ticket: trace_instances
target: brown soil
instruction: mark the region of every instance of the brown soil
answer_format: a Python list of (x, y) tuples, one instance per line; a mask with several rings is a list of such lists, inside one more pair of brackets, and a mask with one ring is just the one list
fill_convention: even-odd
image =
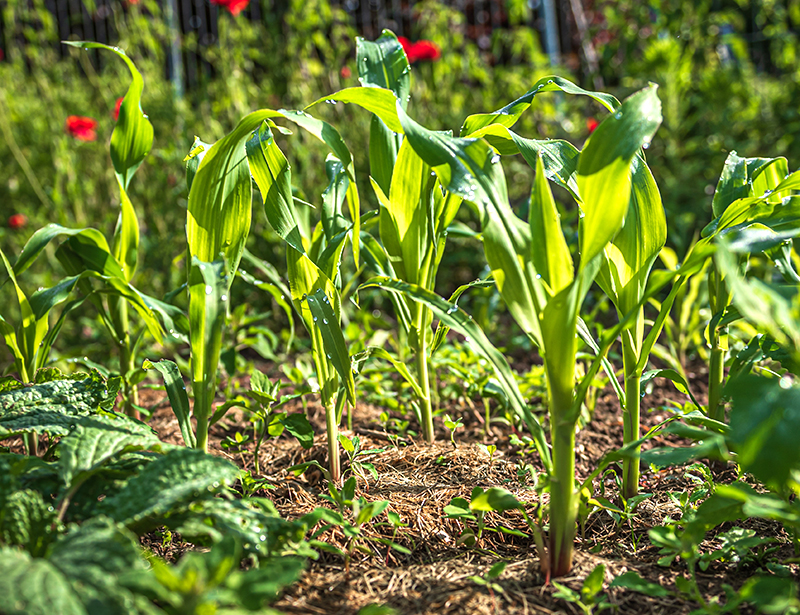
[[(467, 407), (447, 408), (451, 415), (464, 418), (464, 427), (456, 432), (456, 449), (438, 418), (437, 444), (429, 446), (410, 438), (389, 442), (379, 420), (381, 409), (364, 403), (356, 408), (353, 435), (359, 435), (364, 449), (384, 449), (362, 460), (374, 464), (379, 477), (359, 476), (357, 493), (369, 500), (386, 500), (407, 526), (396, 532), (384, 521), (364, 527), (363, 552), (355, 550), (349, 565), (339, 557), (325, 552), (309, 563), (306, 574), (274, 606), (286, 613), (355, 614), (369, 604), (386, 604), (400, 613), (492, 613), (582, 613), (578, 607), (554, 596), (558, 589), (542, 575), (533, 539), (488, 531), (474, 549), (456, 543), (464, 527), (461, 522), (444, 518), (443, 510), (453, 497), (469, 497), (474, 486), (507, 488), (533, 512), (537, 504), (535, 492), (517, 478), (517, 464), (524, 461), (541, 470), (536, 457), (509, 445), (510, 428), (494, 423), (487, 437), (481, 416)], [(604, 511), (592, 513), (577, 537), (572, 574), (556, 581), (577, 591), (597, 564), (605, 565), (605, 593), (618, 614), (687, 614), (700, 605), (674, 598), (655, 598), (607, 586), (616, 576), (632, 569), (648, 580), (675, 591), (675, 578), (688, 573), (680, 561), (667, 568), (658, 565), (658, 549), (649, 543), (647, 530), (681, 516), (669, 493), (679, 494), (692, 488), (684, 467), (642, 474), (642, 491), (653, 495), (640, 505), (632, 520), (618, 524)], [(309, 401), (308, 415), (317, 433), (314, 447), (304, 451), (295, 440), (284, 437), (263, 442), (260, 457), (261, 475), (276, 487), (257, 493), (273, 500), (284, 518), (296, 518), (326, 503), (320, 496), (326, 485), (320, 472), (312, 470), (297, 478), (287, 468), (312, 459), (326, 464), (323, 408)], [(577, 474), (584, 479), (594, 468), (603, 454), (622, 445), (622, 425), (618, 402), (610, 388), (599, 393), (592, 419), (577, 436)], [(211, 430), (210, 450), (255, 473), (252, 448), (239, 454), (222, 448), (222, 440), (238, 431), (248, 433), (249, 425), (242, 412), (234, 409)], [(730, 564), (715, 564), (697, 576), (706, 600), (724, 599), (723, 583), (738, 587), (757, 570)], [(155, 409), (151, 424), (166, 442), (184, 443), (164, 393), (142, 389), (141, 405)], [(645, 430), (660, 423), (671, 414), (664, 407), (668, 400), (686, 401), (667, 381), (656, 381), (642, 402), (642, 423)], [(143, 544), (172, 562), (192, 546), (175, 536), (167, 540), (158, 532), (142, 537)], [(782, 526), (757, 519), (739, 524), (757, 531), (759, 535), (777, 537), (784, 545), (778, 559), (793, 557)], [(512, 511), (502, 517), (489, 513), (487, 527), (502, 525), (531, 534), (520, 512)], [(478, 583), (471, 577), (483, 575), (500, 559), (508, 564), (492, 589)], [(617, 500), (617, 488), (612, 476), (594, 482), (596, 495), (603, 488), (608, 500)], [(690, 374), (690, 385), (699, 402), (705, 402), (704, 374)], [(717, 482), (736, 481), (735, 468), (710, 465)], [(344, 550), (349, 545), (338, 528), (320, 537)], [(410, 550), (410, 555), (397, 552), (374, 539), (392, 540)], [(498, 445), (493, 460), (478, 447), (478, 443)], [(663, 445), (666, 439), (658, 435), (644, 447)], [(794, 577), (800, 579), (800, 566), (790, 565)], [(711, 534), (706, 541), (710, 551), (716, 547)], [(303, 411), (299, 403), (283, 410)], [(343, 456), (343, 470), (350, 471)], [(717, 533), (731, 528), (724, 524)]]
[[(369, 604), (386, 604), (400, 613), (546, 613), (581, 613), (579, 607), (553, 596), (557, 590), (542, 574), (533, 540), (489, 531), (474, 549), (456, 544), (464, 524), (444, 517), (443, 510), (453, 497), (469, 498), (473, 487), (505, 487), (534, 511), (537, 497), (529, 485), (520, 483), (516, 469), (518, 462), (529, 463), (541, 470), (538, 459), (509, 445), (510, 428), (493, 424), (487, 437), (481, 415), (464, 406), (447, 409), (452, 416), (463, 416), (464, 426), (456, 434), (457, 449), (449, 443), (449, 433), (438, 420), (437, 444), (429, 446), (409, 438), (389, 443), (379, 420), (381, 408), (360, 404), (354, 415), (354, 430), (345, 435), (358, 435), (364, 449), (384, 449), (362, 460), (374, 464), (379, 477), (363, 476), (358, 478), (358, 494), (369, 500), (386, 500), (408, 526), (395, 533), (389, 524), (378, 523), (364, 528), (364, 553), (355, 551), (348, 566), (340, 557), (324, 552), (274, 606), (287, 613), (354, 614)], [(680, 561), (667, 568), (658, 565), (659, 551), (649, 543), (647, 531), (682, 515), (670, 496), (693, 488), (684, 468), (642, 473), (642, 491), (653, 495), (642, 503), (631, 521), (617, 524), (606, 511), (592, 513), (577, 537), (572, 574), (557, 581), (578, 591), (586, 577), (599, 563), (605, 565), (605, 583), (632, 569), (648, 580), (675, 592), (675, 578), (688, 573)], [(293, 465), (313, 459), (326, 464), (323, 408), (311, 402), (307, 413), (318, 434), (313, 448), (304, 451), (294, 439), (267, 440), (262, 446), (260, 460), (261, 474), (277, 488), (259, 493), (273, 500), (284, 517), (294, 519), (326, 503), (319, 497), (326, 485), (320, 471), (309, 470), (299, 478), (286, 470)], [(622, 445), (622, 424), (618, 401), (610, 387), (599, 393), (592, 420), (577, 436), (577, 474), (582, 480), (592, 471), (603, 454)], [(700, 605), (674, 598), (656, 598), (606, 586), (605, 593), (618, 614), (687, 614)], [(706, 600), (724, 599), (723, 583), (740, 587), (756, 570), (717, 563), (697, 576)], [(672, 414), (665, 408), (669, 400), (687, 401), (668, 381), (656, 380), (642, 402), (642, 427), (649, 430)], [(253, 454), (233, 454), (220, 448), (221, 439), (238, 431), (246, 433), (247, 425), (241, 413), (233, 412), (212, 429), (211, 449), (254, 472)], [(158, 407), (151, 422), (164, 439), (179, 442), (181, 437), (166, 401)], [(750, 519), (741, 525), (784, 541), (783, 557), (793, 557), (786, 534), (780, 524)], [(487, 527), (502, 525), (531, 534), (521, 514), (514, 510), (501, 517), (489, 513)], [(478, 584), (471, 577), (483, 575), (501, 559), (508, 564), (496, 582), (501, 591)], [(691, 389), (701, 404), (706, 401), (705, 373), (689, 371)], [(710, 465), (717, 482), (736, 481), (735, 468)], [(604, 487), (607, 499), (617, 500), (617, 486), (610, 475), (602, 483), (595, 481), (595, 492)], [(332, 530), (321, 537), (345, 550), (348, 544), (340, 530)], [(404, 555), (371, 538), (394, 540), (412, 552)], [(475, 444), (497, 444), (493, 460)], [(666, 444), (670, 437), (656, 436), (644, 448)], [(706, 541), (710, 551), (717, 546), (711, 533)], [(790, 565), (796, 578), (800, 578), (800, 566)], [(300, 405), (283, 409), (300, 412)], [(717, 533), (731, 528), (724, 524)]]

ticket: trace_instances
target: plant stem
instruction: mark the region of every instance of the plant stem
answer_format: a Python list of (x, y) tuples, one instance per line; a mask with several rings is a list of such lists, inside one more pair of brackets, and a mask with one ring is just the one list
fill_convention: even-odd
[(416, 353), (417, 373), (419, 385), (424, 395), (421, 401), (421, 425), (423, 437), (428, 444), (433, 443), (434, 439), (434, 432), (428, 368), (428, 357), (427, 353), (428, 339), (428, 328), (423, 315), (422, 324), (418, 331), (418, 344)]
[[(641, 370), (637, 368), (639, 357), (633, 336), (637, 328), (630, 330), (622, 335), (623, 364), (625, 393), (625, 406), (623, 410), (623, 444), (626, 445), (640, 439)], [(638, 494), (640, 471), (640, 447), (637, 447), (632, 457), (626, 458), (623, 462), (623, 480), (622, 497), (627, 499)], [(643, 320), (643, 313), (636, 320)]]
[(711, 334), (713, 345), (710, 356), (709, 363), (709, 382), (708, 405), (708, 417), (719, 421), (723, 420), (723, 408), (721, 402), (724, 374), (724, 361), (725, 349), (719, 347), (719, 336), (716, 331)]
[(338, 483), (341, 475), (339, 453), (338, 436), (337, 411), (334, 403), (329, 401), (325, 406), (327, 440), (328, 444), (329, 466), (332, 482)]
[(131, 350), (131, 339), (129, 329), (128, 306), (126, 299), (112, 296), (108, 301), (110, 314), (116, 337), (119, 355), (119, 369), (123, 384), (123, 393), (124, 413), (129, 416), (138, 420), (140, 418), (139, 411), (135, 408), (138, 403), (138, 388), (130, 383), (128, 376), (135, 367), (135, 358)]
[[(571, 569), (578, 503), (574, 477), (575, 471), (575, 425), (570, 421), (559, 423), (554, 420), (551, 424), (551, 436), (553, 451), (553, 471), (550, 481), (549, 543), (550, 573), (554, 578), (567, 574)], [(551, 409), (551, 417), (557, 416)]]
[(721, 403), (724, 375), (724, 361), (727, 348), (723, 341), (727, 334), (727, 327), (716, 327), (713, 317), (727, 309), (731, 299), (725, 283), (715, 265), (713, 263), (708, 275), (709, 299), (712, 316), (712, 321), (709, 325), (709, 340), (711, 347), (711, 352), (709, 360), (709, 386), (707, 415), (712, 419), (720, 421), (724, 420), (724, 409)]

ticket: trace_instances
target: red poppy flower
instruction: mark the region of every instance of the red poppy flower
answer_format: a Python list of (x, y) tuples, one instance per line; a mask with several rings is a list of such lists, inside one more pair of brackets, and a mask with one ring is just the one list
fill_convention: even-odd
[(405, 52), (410, 63), (414, 63), (418, 61), (437, 61), (441, 56), (441, 52), (438, 46), (431, 41), (423, 40), (413, 43), (406, 38), (401, 36), (397, 38), (401, 44)]
[(124, 98), (122, 97), (121, 97), (117, 99), (116, 103), (115, 108), (112, 115), (113, 115), (114, 120), (117, 121), (118, 120), (120, 108)]
[(8, 222), (8, 226), (12, 229), (18, 229), (23, 227), (27, 222), (27, 218), (24, 214), (18, 213), (10, 216)]
[(231, 14), (235, 16), (239, 14), (242, 10), (248, 6), (250, 0), (210, 0), (211, 4), (214, 4), (228, 9)]
[(589, 117), (586, 121), (586, 125), (589, 133), (591, 134), (597, 127), (599, 123), (595, 118), (591, 117)]
[(95, 130), (97, 126), (97, 121), (91, 118), (78, 116), (69, 116), (66, 121), (66, 131), (75, 138), (82, 141), (95, 141), (97, 136)]
[(351, 69), (347, 66), (343, 66), (340, 71), (340, 75), (342, 79), (349, 79), (351, 76)]

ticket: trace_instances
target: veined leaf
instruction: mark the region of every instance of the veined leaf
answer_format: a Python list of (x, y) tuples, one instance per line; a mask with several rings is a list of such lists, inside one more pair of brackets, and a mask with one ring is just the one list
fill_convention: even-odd
[(130, 528), (158, 526), (160, 516), (186, 505), (198, 498), (198, 493), (210, 494), (219, 489), (223, 483), (231, 483), (238, 477), (239, 469), (225, 459), (206, 454), (196, 449), (180, 448), (171, 451), (147, 465), (139, 474), (130, 479), (120, 491), (103, 501), (102, 508), (108, 516)]
[(137, 537), (104, 517), (93, 519), (66, 535), (54, 545), (48, 558), (51, 564), (60, 569), (72, 586), (74, 591), (88, 608), (90, 615), (105, 613), (129, 613), (138, 611), (137, 600), (131, 592), (119, 584), (119, 577), (123, 574), (147, 569), (147, 562), (140, 556)]
[(17, 549), (5, 547), (0, 550), (0, 611), (9, 615), (50, 615), (57, 613), (64, 615), (88, 615), (87, 611), (63, 574), (53, 564), (43, 559), (32, 559), (28, 554)]
[(338, 318), (330, 299), (321, 287), (305, 299), (312, 317), (313, 327), (321, 332), (326, 356), (338, 373), (347, 393), (348, 401), (355, 406), (355, 387), (351, 361)]
[(185, 445), (194, 449), (196, 442), (190, 418), (191, 410), (184, 382), (177, 364), (172, 361), (164, 359), (155, 363), (145, 359), (142, 367), (146, 370), (154, 368), (161, 374), (164, 380), (170, 404), (177, 419)]
[(613, 239), (621, 227), (628, 209), (631, 189), (630, 168), (631, 161), (638, 151), (651, 140), (661, 121), (661, 104), (656, 93), (657, 86), (653, 85), (627, 98), (613, 115), (608, 116), (591, 135), (578, 160), (578, 174), (577, 181), (583, 202), (581, 207), (584, 215), (580, 227), (581, 261), (580, 266), (582, 270)]
[(610, 111), (615, 111), (619, 106), (619, 101), (611, 95), (600, 92), (588, 91), (559, 76), (547, 76), (536, 82), (531, 90), (520, 98), (501, 109), (492, 113), (486, 113), (471, 115), (465, 120), (460, 133), (463, 136), (471, 134), (482, 128), (491, 124), (497, 124), (508, 127), (513, 126), (525, 110), (529, 108), (536, 95), (546, 92), (561, 91), (565, 93), (585, 95), (597, 101)]
[(75, 427), (60, 441), (59, 448), (61, 455), (58, 463), (60, 479), (65, 486), (72, 485), (75, 480), (80, 480), (93, 473), (113, 457), (121, 452), (139, 449), (145, 449), (162, 444), (156, 434), (149, 426), (121, 415), (100, 414), (82, 417), (75, 422)]

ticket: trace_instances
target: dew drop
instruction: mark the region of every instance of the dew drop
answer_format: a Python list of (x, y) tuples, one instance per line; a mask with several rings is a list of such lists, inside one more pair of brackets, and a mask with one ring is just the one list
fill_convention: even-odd
[(213, 289), (210, 285), (206, 285), (205, 290), (206, 295), (211, 295), (213, 291)]
[(325, 318), (323, 318), (323, 324), (327, 325), (328, 324), (328, 320)]
[(618, 120), (622, 118), (622, 114), (621, 112), (617, 112), (614, 117)]
[(494, 164), (498, 163), (500, 161), (500, 157), (501, 158), (499, 154), (495, 154), (491, 159), (491, 163)]

